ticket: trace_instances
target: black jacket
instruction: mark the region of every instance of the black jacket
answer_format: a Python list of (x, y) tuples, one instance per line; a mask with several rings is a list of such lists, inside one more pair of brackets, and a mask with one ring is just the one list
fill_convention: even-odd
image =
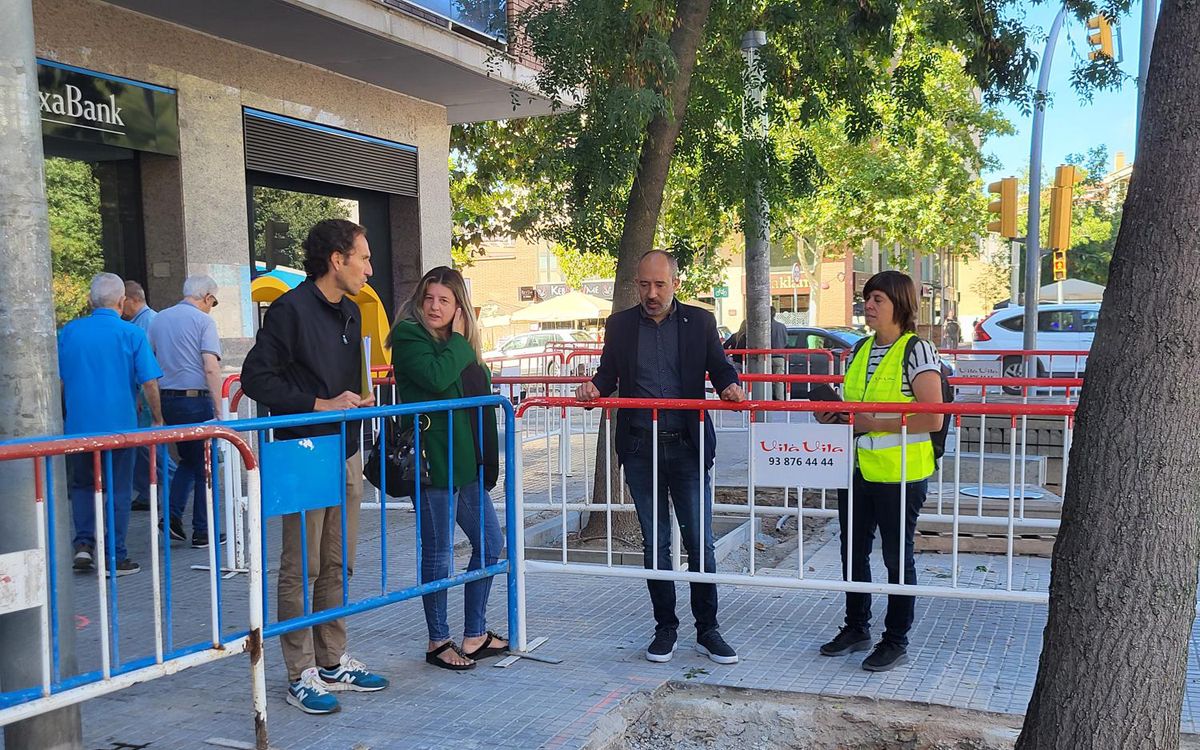
[[(707, 373), (718, 393), (728, 386), (739, 382), (737, 372), (724, 353), (718, 333), (714, 316), (701, 308), (679, 303), (677, 310), (679, 325), (678, 339), (682, 394), (685, 399), (705, 399), (705, 374)], [(604, 344), (599, 367), (592, 381), (602, 396), (608, 396), (617, 390), (620, 397), (632, 397), (633, 393), (640, 328), (640, 307), (636, 306), (611, 315), (606, 322)], [(618, 457), (625, 453), (632, 438), (630, 432), (632, 415), (629, 410), (623, 409), (617, 412), (615, 441)], [(705, 465), (711, 467), (715, 456), (715, 432), (710, 414), (705, 414)], [(686, 423), (693, 445), (699, 445), (699, 419), (687, 419)]]
[[(316, 398), (328, 399), (347, 391), (361, 393), (363, 387), (361, 325), (359, 307), (346, 296), (337, 304), (329, 302), (312, 280), (307, 280), (277, 299), (268, 309), (254, 346), (246, 356), (241, 375), (241, 385), (247, 396), (268, 409), (272, 416), (313, 412)], [(339, 424), (333, 424), (276, 430), (276, 438), (288, 439), (338, 433)], [(346, 426), (347, 458), (357, 452), (359, 441), (359, 421)]]

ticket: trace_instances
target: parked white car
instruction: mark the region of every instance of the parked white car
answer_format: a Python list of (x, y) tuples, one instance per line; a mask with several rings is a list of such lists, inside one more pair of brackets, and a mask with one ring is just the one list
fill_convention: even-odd
[[(1090, 351), (1099, 319), (1100, 303), (1064, 303), (1038, 306), (1037, 351)], [(973, 349), (981, 352), (1023, 349), (1024, 307), (1009, 307), (992, 313), (975, 324)], [(1055, 355), (1038, 355), (1038, 377), (1074, 377), (1084, 372), (1087, 356)], [(1021, 357), (1014, 355), (1001, 356), (1004, 377), (1019, 377), (1023, 375)]]
[[(556, 342), (594, 343), (598, 347), (595, 336), (584, 331), (575, 329), (554, 329), (523, 333), (511, 337), (494, 350), (484, 352), (484, 359), (490, 362), (494, 374), (508, 376), (541, 374), (558, 376), (560, 368), (557, 364), (560, 360), (549, 355), (543, 360), (529, 355), (539, 355), (557, 351), (549, 344)], [(507, 357), (519, 357), (510, 361)]]

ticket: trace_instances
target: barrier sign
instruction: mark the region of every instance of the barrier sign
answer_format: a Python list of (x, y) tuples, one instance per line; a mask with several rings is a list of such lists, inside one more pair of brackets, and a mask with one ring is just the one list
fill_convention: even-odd
[(998, 359), (990, 360), (960, 360), (955, 361), (956, 375), (960, 377), (983, 378), (998, 378), (1003, 376), (1003, 370), (1002, 361)]
[(850, 468), (850, 436), (846, 425), (826, 425), (814, 422), (810, 424), (755, 423), (751, 457), (755, 486), (820, 488), (835, 489), (847, 487)]
[(41, 606), (45, 603), (45, 557), (39, 549), (29, 549), (0, 555), (0, 614), (7, 614)]

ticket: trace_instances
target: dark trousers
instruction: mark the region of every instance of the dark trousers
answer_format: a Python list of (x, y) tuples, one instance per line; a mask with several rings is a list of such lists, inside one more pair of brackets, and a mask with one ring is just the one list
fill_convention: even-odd
[[(204, 440), (178, 442), (179, 461), (170, 485), (170, 519), (182, 522), (189, 496), (193, 499), (192, 520), (193, 532), (207, 536), (208, 524), (206, 497), (207, 485), (206, 476)], [(214, 418), (213, 404), (210, 396), (171, 396), (163, 395), (161, 401), (164, 422), (168, 425), (195, 424), (205, 422)], [(217, 466), (217, 456), (215, 452), (212, 457), (213, 471)], [(214, 498), (214, 507), (220, 499)]]
[[(654, 550), (657, 545), (657, 569), (671, 570), (671, 526), (668, 499), (673, 503), (681, 532), (682, 542), (688, 554), (688, 570), (698, 572), (704, 559), (704, 572), (716, 573), (709, 471), (701, 477), (697, 449), (687, 437), (660, 438), (658, 446), (658, 522), (655, 528), (653, 515), (654, 501), (653, 442), (649, 435), (632, 438), (628, 447), (621, 457), (627, 483), (634, 501), (644, 540), (644, 564), (647, 569), (654, 568)], [(676, 631), (680, 623), (675, 612), (676, 594), (674, 581), (647, 580), (657, 630)], [(718, 628), (717, 618), (718, 598), (715, 584), (690, 583), (691, 605), (698, 635)], [(704, 538), (700, 534), (701, 517), (704, 522)]]
[[(899, 542), (900, 528), (900, 484), (868, 482), (856, 470), (854, 481), (854, 506), (853, 529), (848, 531), (848, 494), (846, 490), (838, 490), (842, 564), (844, 576), (847, 569), (847, 540), (853, 537), (852, 581), (871, 582), (870, 560), (875, 529), (879, 529), (883, 558), (888, 574), (888, 583), (900, 583)], [(904, 584), (916, 584), (916, 575), (913, 541), (918, 515), (927, 495), (927, 480), (907, 483), (904, 518)], [(889, 594), (883, 640), (904, 647), (908, 644), (907, 635), (913, 623), (915, 597)], [(862, 630), (869, 629), (871, 614), (871, 594), (847, 592), (845, 625)]]

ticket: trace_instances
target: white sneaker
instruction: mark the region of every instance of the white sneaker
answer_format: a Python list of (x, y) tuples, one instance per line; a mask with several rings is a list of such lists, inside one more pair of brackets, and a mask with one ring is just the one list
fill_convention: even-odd
[(328, 714), (336, 712), (340, 709), (338, 701), (329, 691), (326, 685), (321, 679), (317, 667), (312, 667), (302, 672), (300, 679), (290, 685), (286, 701), (290, 704), (309, 714)]
[(384, 689), (389, 685), (389, 681), (385, 678), (369, 671), (363, 663), (351, 657), (347, 654), (343, 654), (339, 662), (339, 666), (333, 669), (318, 669), (319, 679), (323, 681), (327, 689), (331, 691), (349, 691), (372, 692)]

